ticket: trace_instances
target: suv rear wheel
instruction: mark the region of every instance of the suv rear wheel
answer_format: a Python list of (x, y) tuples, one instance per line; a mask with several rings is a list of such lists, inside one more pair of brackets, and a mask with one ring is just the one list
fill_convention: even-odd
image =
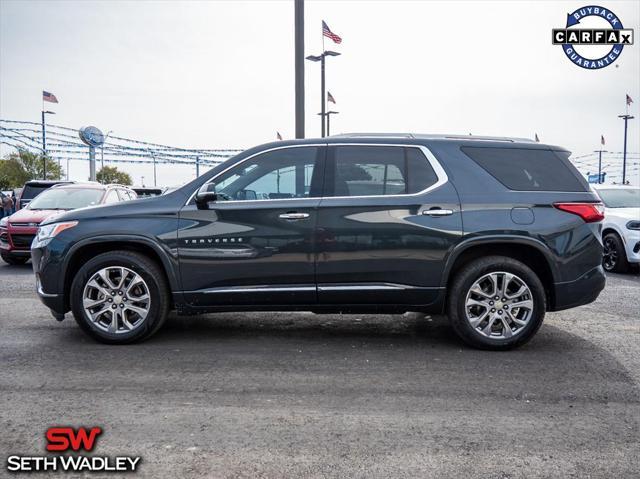
[(512, 258), (500, 256), (493, 256), (476, 259), (464, 267), (455, 275), (448, 299), (448, 312), (453, 329), (463, 341), (471, 346), (482, 349), (505, 350), (520, 346), (532, 338), (542, 324), (546, 309), (545, 292), (540, 279), (528, 266)]
[(99, 341), (112, 344), (123, 344), (146, 339), (156, 332), (163, 325), (169, 310), (169, 293), (164, 274), (156, 263), (144, 255), (127, 251), (114, 251), (98, 255), (81, 267), (73, 281), (70, 294), (71, 306), (75, 320), (83, 330)]

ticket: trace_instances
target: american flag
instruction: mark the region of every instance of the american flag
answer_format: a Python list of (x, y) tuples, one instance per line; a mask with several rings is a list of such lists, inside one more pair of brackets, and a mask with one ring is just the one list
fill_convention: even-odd
[(601, 145), (605, 145), (605, 139), (603, 135), (601, 135)]
[(337, 44), (339, 44), (342, 42), (342, 38), (336, 34), (331, 31), (325, 21), (322, 21), (323, 32), (323, 36), (329, 37), (332, 40)]
[(536, 132), (535, 134), (535, 141), (538, 142), (540, 141), (538, 136)]
[(329, 91), (328, 93), (327, 91), (327, 101), (332, 103), (335, 104), (336, 104), (336, 102), (334, 98)]
[(51, 93), (46, 91), (42, 91), (43, 99), (43, 101), (45, 101), (53, 103), (58, 103), (56, 96)]
[(277, 133), (276, 137), (277, 135), (277, 140), (281, 140), (283, 139), (280, 133), (279, 132), (275, 132)]
[(629, 105), (634, 102), (633, 101), (632, 99), (627, 93), (626, 95), (626, 104)]

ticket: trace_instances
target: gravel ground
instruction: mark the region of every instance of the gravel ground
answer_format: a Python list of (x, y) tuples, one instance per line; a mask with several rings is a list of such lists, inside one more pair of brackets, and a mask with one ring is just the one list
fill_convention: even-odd
[(503, 353), (481, 352), (462, 346), (443, 319), (414, 314), (369, 316), (266, 313), (210, 315), (196, 318), (171, 318), (163, 330), (150, 341), (134, 346), (112, 347), (96, 344), (82, 334), (71, 317), (58, 324), (36, 298), (30, 267), (0, 266), (0, 418), (3, 433), (0, 438), (3, 463), (10, 454), (43, 455), (45, 430), (52, 425), (103, 426), (96, 455), (140, 455), (143, 459), (137, 475), (143, 477), (493, 477), (497, 478), (540, 477), (638, 477), (640, 473), (640, 276), (609, 275), (607, 287), (595, 304), (549, 315), (535, 339), (519, 350)]

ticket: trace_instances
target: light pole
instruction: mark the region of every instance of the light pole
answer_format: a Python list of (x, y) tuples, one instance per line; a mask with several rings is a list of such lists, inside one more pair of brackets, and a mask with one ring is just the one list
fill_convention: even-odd
[(46, 180), (46, 160), (47, 156), (46, 143), (46, 137), (45, 114), (55, 114), (55, 112), (49, 111), (45, 111), (43, 108), (41, 117), (42, 121), (42, 139), (43, 161), (43, 179)]
[(326, 130), (327, 136), (330, 136), (330, 116), (333, 114), (339, 114), (339, 112), (335, 111), (327, 111), (326, 114)]
[(158, 186), (157, 185), (156, 166), (156, 158), (154, 154), (151, 150), (148, 150), (153, 159), (153, 169), (154, 183), (154, 187)]
[[(623, 159), (622, 182), (623, 185), (626, 184), (626, 167), (627, 145), (627, 140), (628, 120), (635, 118), (627, 113), (628, 114), (622, 115), (617, 116), (624, 120), (624, 136)], [(628, 106), (627, 109), (628, 111)]]
[(600, 184), (602, 183), (602, 154), (603, 152), (607, 152), (607, 150), (596, 150), (593, 152), (599, 153), (598, 170), (598, 179), (597, 183)]
[[(114, 130), (110, 130), (106, 135), (104, 139), (104, 141), (101, 146), (101, 171), (103, 171), (104, 167), (104, 144), (109, 136), (113, 131)], [(102, 179), (101, 183), (105, 184), (104, 183), (104, 171), (102, 175), (101, 174)]]
[(304, 0), (295, 0), (294, 7), (294, 16), (295, 70), (295, 137), (299, 139), (305, 137), (305, 120), (304, 65)]
[(325, 84), (325, 58), (328, 56), (339, 56), (340, 53), (333, 51), (325, 51), (320, 55), (311, 55), (306, 57), (306, 59), (312, 61), (316, 62), (320, 61), (321, 63), (321, 128), (321, 137), (325, 137), (325, 91), (326, 93)]

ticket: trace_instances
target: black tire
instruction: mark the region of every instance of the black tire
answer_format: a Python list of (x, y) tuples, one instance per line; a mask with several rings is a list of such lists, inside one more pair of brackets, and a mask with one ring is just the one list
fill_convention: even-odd
[(10, 265), (24, 265), (30, 259), (29, 257), (21, 256), (15, 256), (7, 254), (2, 254), (0, 255), (3, 261)]
[(603, 239), (603, 267), (607, 272), (620, 273), (625, 273), (629, 271), (629, 264), (626, 255), (626, 251), (621, 238), (614, 232), (610, 232), (605, 235)]
[[(546, 297), (544, 288), (538, 276), (527, 266), (521, 262), (511, 258), (502, 256), (492, 256), (476, 259), (469, 263), (456, 273), (448, 292), (447, 305), (447, 310), (450, 322), (457, 335), (467, 344), (478, 349), (493, 350), (508, 350), (522, 345), (529, 341), (536, 333), (542, 324), (546, 310)], [(525, 325), (516, 334), (508, 338), (495, 338), (486, 336), (472, 326), (467, 318), (466, 303), (467, 295), (475, 282), (487, 274), (500, 272), (514, 274), (528, 286), (533, 304), (529, 318)]]
[[(170, 299), (169, 290), (164, 273), (158, 264), (147, 256), (138, 253), (126, 251), (113, 251), (98, 255), (82, 266), (73, 280), (70, 292), (71, 309), (75, 319), (82, 330), (98, 341), (109, 344), (126, 344), (141, 341), (148, 338), (158, 331), (165, 321), (170, 308)], [(104, 268), (121, 266), (127, 268), (140, 276), (146, 284), (151, 301), (147, 316), (140, 325), (131, 331), (118, 333), (113, 333), (100, 329), (86, 314), (83, 305), (83, 292), (86, 284), (94, 274)]]

